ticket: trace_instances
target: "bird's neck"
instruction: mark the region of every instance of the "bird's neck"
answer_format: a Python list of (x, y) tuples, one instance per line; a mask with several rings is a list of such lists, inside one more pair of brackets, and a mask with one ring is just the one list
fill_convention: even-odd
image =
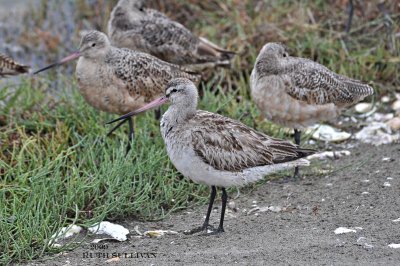
[(280, 64), (278, 59), (273, 55), (261, 55), (263, 56), (259, 56), (256, 60), (255, 67), (258, 73), (264, 75), (274, 75), (278, 73), (279, 73), (280, 68)]
[(189, 106), (175, 105), (171, 105), (166, 112), (163, 117), (163, 121), (164, 119), (170, 126), (174, 126), (180, 124), (185, 123), (193, 117), (195, 116), (197, 109), (196, 111), (196, 106)]

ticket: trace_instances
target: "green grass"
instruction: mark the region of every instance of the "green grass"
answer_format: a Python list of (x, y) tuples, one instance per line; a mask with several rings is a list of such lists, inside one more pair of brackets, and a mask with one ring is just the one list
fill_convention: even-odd
[[(105, 136), (109, 128), (104, 124), (114, 116), (97, 111), (84, 102), (74, 85), (68, 86), (57, 95), (57, 100), (50, 97), (41, 88), (32, 88), (27, 80), (16, 87), (2, 87), (1, 103), (6, 106), (0, 114), (1, 131), (0, 136), (1, 145), (0, 156), (0, 236), (1, 262), (29, 260), (41, 255), (46, 251), (53, 251), (47, 245), (50, 236), (63, 226), (72, 223), (87, 225), (104, 219), (111, 220), (129, 217), (141, 219), (159, 219), (171, 212), (201, 202), (205, 202), (208, 191), (207, 187), (193, 184), (179, 174), (170, 163), (165, 151), (159, 132), (159, 123), (151, 112), (136, 118), (136, 137), (131, 151), (125, 157), (126, 138), (126, 127), (107, 139)], [(252, 126), (258, 115), (254, 106), (248, 99), (237, 101), (237, 96), (244, 94), (243, 88), (226, 94), (218, 85), (212, 88), (206, 86), (200, 105), (202, 109), (211, 110), (238, 118)]]
[[(86, 104), (78, 92), (71, 76), (59, 76), (58, 90), (53, 87), (54, 72), (46, 78), (22, 79), (18, 85), (0, 82), (0, 264), (30, 260), (46, 253), (60, 251), (48, 247), (49, 237), (62, 227), (72, 223), (88, 225), (104, 219), (115, 220), (126, 218), (149, 219), (160, 219), (172, 212), (188, 206), (205, 202), (208, 192), (207, 187), (193, 184), (179, 174), (168, 160), (159, 131), (159, 125), (151, 111), (136, 118), (136, 138), (131, 151), (125, 157), (126, 135), (126, 126), (108, 138), (104, 137), (109, 129), (104, 123), (116, 117), (96, 110)], [(269, 41), (282, 41), (290, 48), (293, 55), (311, 58), (344, 75), (370, 82), (379, 95), (392, 95), (400, 85), (398, 80), (400, 69), (399, 38), (393, 35), (399, 31), (399, 12), (390, 6), (392, 20), (391, 33), (383, 27), (383, 15), (374, 11), (363, 16), (355, 16), (351, 35), (342, 34), (346, 17), (345, 8), (334, 1), (243, 1), (236, 0), (203, 2), (199, 0), (171, 0), (164, 5), (154, 1), (154, 5), (185, 24), (196, 32), (228, 48), (240, 52), (234, 62), (232, 70), (217, 70), (205, 85), (200, 105), (201, 109), (217, 112), (239, 120), (250, 126), (274, 136), (287, 137), (280, 127), (263, 120), (250, 99), (248, 79), (256, 56), (262, 45)], [(79, 7), (75, 20), (83, 17), (105, 28), (107, 17), (98, 22), (98, 17), (82, 0), (76, 0)], [(40, 28), (44, 20), (38, 11), (35, 15), (36, 26)], [(104, 12), (114, 4), (110, 0)], [(82, 26), (76, 23), (76, 31)]]

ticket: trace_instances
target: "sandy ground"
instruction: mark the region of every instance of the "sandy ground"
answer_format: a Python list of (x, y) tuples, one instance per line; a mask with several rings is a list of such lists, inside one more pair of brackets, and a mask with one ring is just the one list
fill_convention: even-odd
[[(236, 212), (230, 209), (226, 216), (225, 233), (215, 236), (171, 234), (157, 238), (135, 237), (134, 226), (138, 226), (140, 231), (159, 229), (181, 231), (202, 224), (207, 206), (202, 206), (176, 214), (160, 222), (147, 222), (127, 221), (119, 223), (130, 229), (132, 234), (127, 242), (106, 242), (107, 249), (96, 249), (92, 244), (85, 244), (73, 251), (30, 263), (29, 265), (208, 265), (391, 265), (400, 265), (400, 248), (396, 249), (387, 246), (392, 243), (400, 244), (400, 222), (392, 221), (400, 218), (400, 144), (377, 147), (362, 145), (351, 150), (352, 155), (328, 162), (335, 171), (327, 175), (306, 175), (303, 180), (284, 183), (270, 182), (249, 193), (243, 193), (234, 201), (237, 208)], [(256, 205), (261, 208), (269, 206), (280, 206), (282, 211), (258, 211), (248, 212)], [(217, 201), (211, 219), (213, 224), (218, 225), (220, 201)], [(345, 227), (357, 231), (344, 234), (333, 233), (339, 227)], [(114, 252), (129, 254), (130, 258), (111, 259)], [(383, 157), (390, 157), (391, 160), (382, 161)], [(386, 181), (391, 186), (384, 186)]]

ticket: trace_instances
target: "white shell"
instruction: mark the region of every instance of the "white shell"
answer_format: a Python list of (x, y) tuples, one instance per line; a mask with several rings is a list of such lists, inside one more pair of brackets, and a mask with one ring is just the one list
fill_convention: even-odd
[(309, 128), (310, 129), (314, 131), (312, 137), (317, 140), (325, 141), (330, 142), (338, 142), (346, 140), (350, 138), (351, 134), (332, 127), (328, 125), (322, 125), (318, 124), (314, 126)]
[(371, 110), (372, 110), (372, 104), (368, 103), (358, 103), (354, 108), (357, 113), (365, 113)]

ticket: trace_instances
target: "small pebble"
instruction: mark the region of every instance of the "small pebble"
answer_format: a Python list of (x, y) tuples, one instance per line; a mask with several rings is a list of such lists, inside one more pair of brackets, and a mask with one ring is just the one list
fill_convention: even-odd
[(396, 131), (400, 129), (400, 117), (395, 117), (393, 118), (388, 121), (387, 120), (387, 124), (391, 129), (392, 131)]
[(381, 100), (383, 103), (388, 103), (390, 101), (390, 97), (386, 95), (382, 97)]
[(391, 106), (393, 110), (398, 111), (400, 110), (400, 100), (395, 100), (397, 101), (393, 102), (392, 106)]
[(372, 104), (368, 103), (359, 103), (354, 107), (356, 111), (356, 112), (361, 113), (365, 113), (371, 110), (372, 108)]

